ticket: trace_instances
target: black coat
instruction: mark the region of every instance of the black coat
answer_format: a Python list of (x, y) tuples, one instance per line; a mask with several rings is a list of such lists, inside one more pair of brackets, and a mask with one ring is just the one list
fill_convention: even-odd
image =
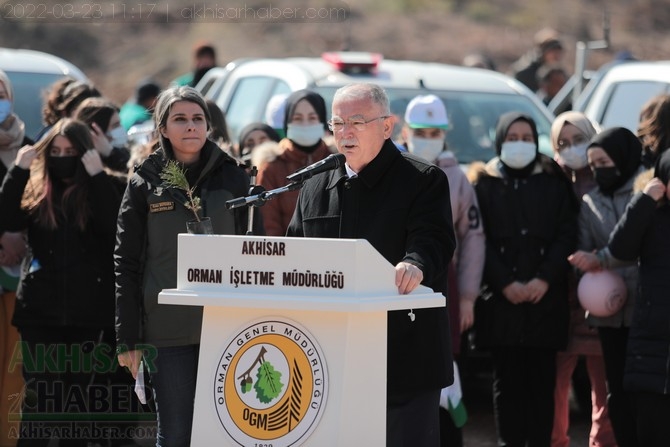
[[(202, 306), (176, 306), (157, 303), (160, 290), (177, 287), (178, 234), (186, 232), (186, 222), (194, 218), (193, 212), (185, 207), (186, 197), (184, 191), (163, 187), (160, 175), (167, 162), (164, 150), (160, 147), (144, 161), (130, 180), (121, 204), (118, 219), (118, 234), (114, 257), (116, 276), (116, 320), (117, 350), (122, 351), (146, 343), (159, 347), (199, 344), (202, 318)], [(247, 228), (247, 208), (228, 210), (225, 206), (226, 201), (246, 195), (249, 189), (249, 178), (241, 166), (212, 142), (208, 141), (201, 151), (201, 167), (197, 181), (190, 181), (202, 203), (201, 216), (211, 217), (214, 234), (244, 234)], [(256, 230), (262, 229), (262, 221), (255, 219)]]
[(649, 195), (638, 193), (630, 202), (624, 214), (611, 234), (608, 246), (613, 256), (619, 259), (632, 261), (639, 258), (639, 294), (635, 299), (635, 306), (629, 334), (624, 377), (624, 386), (631, 391), (642, 391), (666, 394), (670, 394), (670, 207), (669, 203), (659, 206)]
[[(57, 211), (58, 228), (48, 229), (38, 223), (36, 217), (27, 213), (20, 208), (21, 198), (30, 174), (29, 170), (14, 166), (5, 177), (0, 194), (0, 231), (20, 231), (27, 230), (28, 252), (22, 263), (20, 280), (17, 292), (17, 304), (12, 323), (18, 327), (75, 326), (93, 328), (113, 327), (114, 317), (114, 288), (113, 255), (116, 221), (120, 200), (120, 196), (107, 175), (102, 173), (89, 178), (87, 186), (89, 192), (88, 201), (91, 208), (91, 215), (84, 231), (80, 230), (73, 220), (65, 221)], [(59, 196), (56, 187), (53, 196)]]
[[(486, 235), (486, 258), (483, 282), (486, 286), (488, 300), (478, 304), (484, 318), (475, 321), (478, 343), (483, 346), (521, 346), (560, 349), (567, 344), (568, 318), (567, 274), (569, 269), (567, 258), (576, 247), (578, 207), (570, 185), (554, 162), (546, 156), (540, 156), (532, 173), (524, 178), (508, 177), (497, 158), (488, 163), (486, 172), (477, 181), (475, 186)], [(544, 297), (537, 303), (512, 304), (504, 297), (502, 290), (514, 281), (527, 282), (538, 277), (550, 285)]]
[[(387, 140), (376, 158), (367, 165), (356, 178), (348, 179), (344, 167), (332, 172), (320, 174), (307, 181), (300, 193), (295, 212), (287, 232), (288, 236), (367, 239), (393, 266), (404, 260), (417, 266), (424, 272), (423, 284), (446, 296), (446, 281), (447, 265), (453, 254), (455, 246), (447, 177), (439, 168), (407, 153), (400, 153), (391, 141)], [(410, 321), (407, 310), (388, 312), (388, 353), (387, 386), (389, 394), (405, 393), (444, 387), (452, 382), (452, 359), (450, 347), (447, 307), (415, 310), (416, 321)]]

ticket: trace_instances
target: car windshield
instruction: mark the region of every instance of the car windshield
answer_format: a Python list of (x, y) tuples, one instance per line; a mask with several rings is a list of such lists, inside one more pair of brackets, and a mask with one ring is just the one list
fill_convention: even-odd
[[(551, 123), (538, 107), (526, 97), (520, 95), (474, 92), (429, 91), (418, 91), (414, 89), (400, 89), (386, 88), (392, 112), (398, 120), (393, 139), (398, 139), (403, 123), (404, 112), (410, 100), (419, 94), (434, 93), (446, 103), (450, 125), (447, 135), (447, 146), (455, 154), (461, 164), (465, 164), (475, 161), (488, 161), (496, 155), (494, 146), (495, 136), (495, 126), (499, 116), (510, 111), (516, 111), (527, 114), (535, 120), (539, 135), (540, 151), (551, 156), (549, 137)], [(333, 94), (337, 88), (318, 87), (314, 88), (327, 100), (327, 110), (330, 110)]]
[(14, 92), (14, 113), (20, 117), (25, 123), (25, 134), (30, 138), (34, 138), (43, 126), (42, 122), (41, 113), (43, 101), (43, 94), (53, 83), (63, 76), (59, 74), (47, 73), (29, 73), (6, 71), (11, 81)]

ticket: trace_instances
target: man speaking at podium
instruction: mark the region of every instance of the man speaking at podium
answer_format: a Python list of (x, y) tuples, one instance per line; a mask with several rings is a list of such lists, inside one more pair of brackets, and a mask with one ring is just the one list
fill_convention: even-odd
[[(341, 88), (334, 94), (330, 127), (333, 132), (338, 151), (346, 156), (346, 164), (335, 170), (318, 174), (304, 183), (286, 236), (367, 239), (396, 269), (395, 281), (400, 294), (407, 294), (422, 284), (446, 295), (447, 285), (447, 266), (455, 247), (447, 176), (439, 168), (411, 154), (401, 153), (390, 139), (394, 124), (386, 93), (381, 87), (371, 84), (352, 84)], [(447, 307), (388, 312), (387, 412), (386, 431), (387, 446), (439, 446), (439, 391), (453, 381)]]

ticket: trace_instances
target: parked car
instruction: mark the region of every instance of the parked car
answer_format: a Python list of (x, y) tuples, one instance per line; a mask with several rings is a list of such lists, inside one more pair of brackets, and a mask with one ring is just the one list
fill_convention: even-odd
[(340, 87), (355, 82), (369, 82), (381, 85), (388, 92), (392, 113), (397, 117), (396, 136), (401, 128), (405, 109), (409, 101), (416, 95), (432, 93), (442, 98), (446, 105), (451, 125), (447, 137), (449, 147), (463, 164), (478, 160), (486, 161), (494, 156), (495, 125), (499, 116), (507, 111), (516, 110), (529, 114), (536, 121), (540, 137), (540, 149), (546, 153), (551, 154), (549, 138), (552, 115), (530, 90), (512, 78), (493, 71), (434, 63), (386, 60), (379, 54), (355, 52), (323, 53), (322, 58), (246, 59), (236, 60), (224, 68), (210, 69), (195, 88), (214, 101), (225, 113), (231, 135), (235, 140), (242, 127), (251, 122), (263, 121), (267, 103), (274, 95), (285, 94), (304, 88), (315, 90), (325, 98), (329, 111), (334, 92)]
[(657, 95), (670, 92), (670, 61), (657, 61), (655, 62), (627, 62), (609, 67), (605, 73), (595, 81), (590, 82), (584, 91), (579, 97), (573, 109), (584, 112), (591, 120), (598, 123), (604, 128), (619, 126), (625, 127), (635, 133), (637, 129), (640, 111), (642, 107), (648, 100)]
[(43, 100), (43, 93), (52, 84), (63, 76), (69, 76), (79, 80), (86, 80), (86, 77), (80, 69), (64, 59), (45, 53), (37, 51), (17, 49), (0, 48), (0, 69), (6, 72), (13, 85), (14, 93), (14, 111), (26, 124), (26, 136), (34, 138), (42, 127), (41, 111)]

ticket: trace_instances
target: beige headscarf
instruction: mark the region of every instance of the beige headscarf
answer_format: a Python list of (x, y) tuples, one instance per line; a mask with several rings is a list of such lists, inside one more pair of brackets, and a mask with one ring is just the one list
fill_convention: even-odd
[(567, 123), (571, 124), (578, 128), (589, 140), (600, 131), (599, 126), (591, 122), (582, 112), (573, 111), (569, 111), (558, 115), (552, 123), (550, 136), (553, 152), (558, 152), (558, 141), (559, 135), (564, 125)]
[[(22, 144), (25, 134), (25, 125), (21, 119), (12, 112), (4, 122), (0, 123), (0, 161), (7, 167), (14, 163), (16, 155)], [(8, 94), (9, 100), (13, 103), (14, 96), (11, 81), (4, 71), (0, 70), (0, 82), (4, 87)]]

